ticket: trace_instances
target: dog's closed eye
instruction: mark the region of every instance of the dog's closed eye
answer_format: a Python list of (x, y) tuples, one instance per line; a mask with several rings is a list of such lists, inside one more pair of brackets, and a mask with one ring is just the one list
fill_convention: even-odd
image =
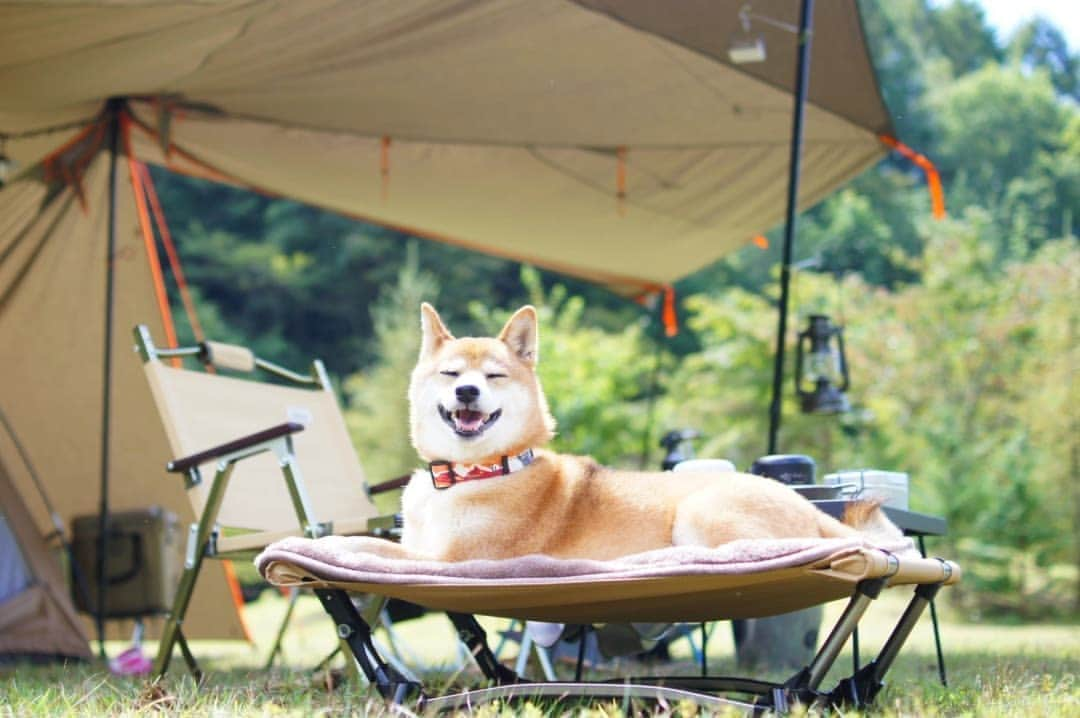
[(507, 378), (508, 375), (503, 373), (489, 373), (485, 375), (485, 378), (489, 380), (496, 379)]
[(440, 374), (445, 376), (452, 377), (456, 377), (460, 376), (460, 373), (455, 371), (441, 371)]

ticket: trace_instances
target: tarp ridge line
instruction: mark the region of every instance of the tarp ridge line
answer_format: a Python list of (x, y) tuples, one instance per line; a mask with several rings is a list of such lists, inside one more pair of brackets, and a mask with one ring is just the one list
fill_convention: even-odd
[[(687, 143), (636, 143), (612, 140), (611, 144), (601, 144), (593, 142), (570, 143), (544, 142), (497, 141), (461, 138), (441, 139), (383, 131), (366, 132), (297, 122), (287, 122), (271, 119), (255, 113), (226, 111), (219, 109), (218, 114), (204, 114), (204, 121), (238, 119), (286, 130), (299, 130), (316, 134), (352, 137), (379, 142), (383, 136), (392, 136), (395, 142), (428, 144), (442, 146), (459, 146), (516, 149), (526, 146), (553, 149), (569, 149), (594, 152), (614, 152), (620, 147), (641, 151), (683, 151), (754, 147), (759, 146), (773, 147), (778, 143), (763, 141), (739, 142), (724, 141)], [(815, 139), (809, 138), (804, 140), (804, 146), (831, 145), (845, 147), (851, 144), (850, 140)], [(867, 144), (878, 144), (877, 133), (845, 121), (866, 136)], [(193, 114), (198, 114), (199, 105), (193, 104), (190, 108), (179, 102), (180, 107), (191, 110)], [(208, 105), (201, 102), (203, 109)]]
[[(476, 252), (533, 265), (572, 276), (631, 289), (636, 292), (635, 296), (664, 290), (665, 284), (642, 278), (595, 271), (583, 273), (561, 263), (538, 259), (527, 255), (519, 255), (479, 246), (472, 242), (407, 225), (381, 220), (361, 214), (326, 206), (310, 200), (299, 199), (308, 204), (326, 209), (340, 215), (421, 238), (461, 247)], [(169, 146), (173, 152), (206, 172), (217, 181), (254, 191), (267, 197), (284, 198), (281, 194), (226, 173), (170, 140)], [(158, 133), (137, 116), (132, 115), (132, 124), (153, 140), (159, 140)], [(185, 175), (205, 178), (167, 160), (165, 165), (171, 170)]]

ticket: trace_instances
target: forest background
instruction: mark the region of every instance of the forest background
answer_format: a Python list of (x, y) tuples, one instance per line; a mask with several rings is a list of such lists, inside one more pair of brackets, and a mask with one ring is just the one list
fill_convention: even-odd
[[(933, 221), (922, 172), (894, 154), (802, 215), (798, 224), (787, 357), (810, 313), (826, 313), (845, 326), (853, 411), (834, 418), (799, 414), (788, 361), (780, 451), (811, 455), (821, 473), (867, 467), (909, 472), (912, 508), (946, 517), (950, 533), (933, 547), (965, 564), (966, 582), (949, 595), (969, 616), (1017, 619), (1080, 615), (1080, 390), (1078, 382), (1080, 303), (1080, 59), (1051, 22), (1036, 18), (1001, 39), (972, 1), (891, 0), (859, 3), (881, 87), (901, 140), (932, 158), (942, 175), (949, 218)], [(541, 307), (541, 375), (559, 425), (558, 450), (591, 454), (611, 465), (655, 468), (662, 457), (657, 438), (672, 428), (698, 429), (698, 456), (727, 457), (743, 470), (766, 449), (776, 325), (780, 226), (769, 231), (770, 250), (752, 245), (677, 283), (681, 332), (666, 339), (652, 307), (643, 307), (579, 281), (348, 220), (319, 209), (154, 171), (206, 335), (250, 345), (261, 355), (294, 368), (322, 356), (337, 381), (358, 452), (372, 481), (400, 475), (419, 463), (408, 442), (405, 386), (417, 352), (419, 301), (433, 301), (456, 334), (491, 333), (523, 302)]]

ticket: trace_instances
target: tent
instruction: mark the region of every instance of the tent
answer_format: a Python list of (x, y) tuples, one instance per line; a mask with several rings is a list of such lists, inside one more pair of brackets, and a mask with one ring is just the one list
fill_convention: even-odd
[[(800, 1), (755, 0), (747, 18), (768, 49), (765, 62), (737, 66), (728, 59), (729, 41), (742, 30), (741, 2), (709, 0), (369, 0), (365, 2), (240, 0), (180, 4), (155, 0), (71, 0), (61, 3), (0, 2), (0, 150), (21, 168), (0, 192), (0, 406), (10, 417), (63, 516), (159, 503), (185, 516), (180, 484), (162, 472), (167, 446), (130, 350), (130, 326), (149, 322), (156, 336), (168, 336), (170, 320), (138, 187), (139, 161), (291, 198), (424, 237), (527, 262), (597, 282), (629, 297), (652, 293), (746, 243), (785, 216)], [(806, 97), (798, 205), (810, 206), (885, 154), (893, 131), (869, 59), (855, 0), (830, 0), (814, 10), (813, 79)], [(188, 635), (241, 635), (221, 575), (200, 583)], [(29, 480), (13, 468), (15, 487), (26, 496)], [(42, 532), (50, 525), (43, 511), (30, 509)], [(0, 457), (10, 453), (10, 438), (0, 435)]]
[(0, 462), (0, 661), (11, 656), (52, 656), (88, 658), (90, 654), (86, 636), (68, 596), (66, 584), (53, 555), (31, 519), (29, 512), (9, 478), (4, 466)]
[[(131, 326), (147, 321), (157, 336), (165, 336), (162, 320), (156, 309), (154, 281), (137, 228), (137, 211), (129, 183), (126, 192), (109, 192), (110, 159), (107, 151), (83, 157), (75, 146), (75, 161), (87, 161), (78, 185), (47, 181), (42, 173), (19, 179), (0, 190), (0, 336), (7, 345), (0, 355), (0, 372), (5, 374), (0, 392), (0, 409), (8, 419), (0, 431), (0, 459), (30, 511), (20, 511), (34, 520), (42, 535), (53, 530), (53, 521), (33, 481), (35, 473), (57, 514), (69, 525), (74, 517), (99, 512), (101, 473), (109, 472), (111, 509), (119, 511), (157, 504), (191, 520), (181, 481), (163, 471), (170, 451), (132, 347)], [(219, 562), (212, 562), (210, 577), (202, 587), (203, 610), (193, 612), (190, 636), (243, 638), (244, 634)], [(110, 207), (122, 234), (113, 253), (111, 331), (105, 327), (107, 242)], [(110, 416), (103, 435), (104, 347), (116, 357), (107, 378)], [(130, 635), (126, 624), (114, 624), (112, 637)]]

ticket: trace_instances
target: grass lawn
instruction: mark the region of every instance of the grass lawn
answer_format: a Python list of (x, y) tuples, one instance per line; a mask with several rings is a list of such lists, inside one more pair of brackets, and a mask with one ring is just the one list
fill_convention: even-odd
[[(182, 659), (177, 654), (162, 693), (149, 695), (145, 680), (112, 676), (99, 664), (33, 667), (24, 665), (0, 667), (0, 717), (70, 715), (239, 715), (262, 716), (297, 715), (399, 715), (371, 696), (366, 686), (354, 682), (329, 688), (326, 674), (309, 670), (336, 646), (332, 627), (313, 596), (301, 599), (285, 644), (284, 665), (269, 671), (261, 669), (286, 604), (281, 597), (269, 591), (248, 607), (248, 617), (258, 637), (257, 644), (194, 642), (193, 647), (209, 676), (201, 692), (186, 675)], [(875, 713), (888, 716), (1080, 716), (1080, 626), (1042, 624), (1022, 626), (978, 625), (960, 622), (944, 611), (943, 635), (950, 686), (944, 689), (939, 682), (928, 613), (920, 622), (888, 676), (889, 685), (878, 698)], [(437, 687), (452, 684), (480, 685), (481, 677), (474, 667), (454, 669), (458, 657), (451, 625), (439, 614), (398, 625), (398, 637), (418, 661), (442, 668), (429, 670)], [(861, 649), (865, 661), (883, 640), (906, 601), (907, 589), (886, 592), (867, 613), (861, 628)], [(709, 643), (711, 673), (734, 673), (733, 650), (728, 624), (718, 624)], [(549, 713), (604, 716), (621, 714), (618, 704), (561, 704)], [(663, 669), (694, 674), (687, 643), (682, 640), (674, 645), (674, 662)], [(510, 708), (487, 707), (476, 712), (482, 715), (541, 714), (534, 705)], [(596, 669), (595, 674), (658, 672), (652, 667), (632, 666), (625, 662)], [(824, 685), (831, 685), (851, 668), (851, 654), (843, 654)], [(655, 715), (691, 714), (692, 705), (649, 707)], [(483, 619), (493, 645), (506, 621)], [(826, 623), (837, 615), (844, 603), (828, 605)], [(572, 677), (572, 665), (559, 663), (560, 677)], [(111, 656), (126, 646), (112, 642), (106, 646)], [(510, 662), (517, 646), (511, 643), (502, 656)]]

